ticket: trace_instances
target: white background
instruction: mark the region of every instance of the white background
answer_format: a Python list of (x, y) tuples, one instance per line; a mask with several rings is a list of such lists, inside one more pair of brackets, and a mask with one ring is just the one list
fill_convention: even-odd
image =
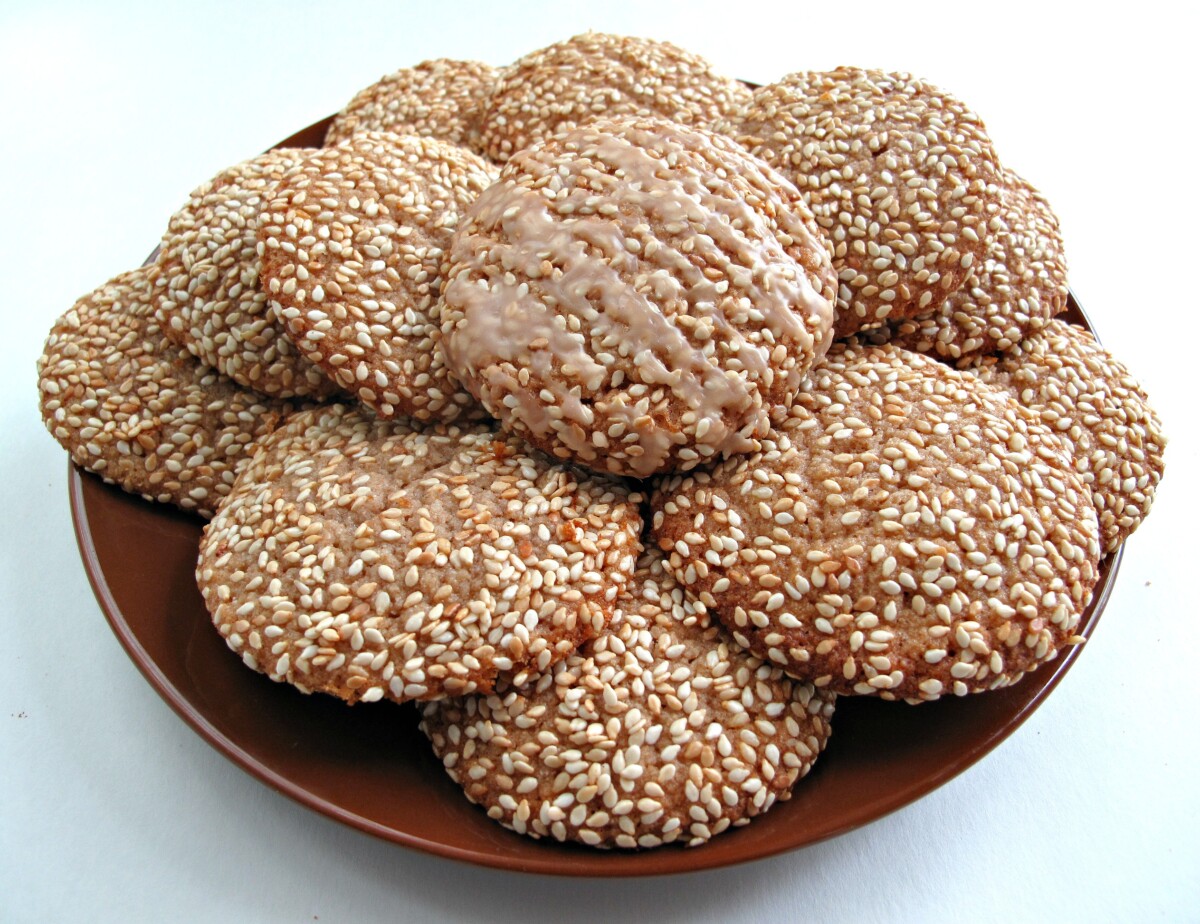
[[(1195, 29), (1155, 3), (1132, 4), (1122, 13), (1061, 14), (1053, 4), (679, 4), (346, 4), (145, 4), (0, 6), (0, 409), (0, 921), (263, 921), (615, 919), (698, 920), (1195, 920), (1200, 917), (1199, 636), (1196, 610), (1197, 436), (1188, 408), (1196, 403), (1197, 234)], [(1029, 722), (983, 762), (915, 805), (834, 841), (748, 866), (663, 879), (588, 881), (500, 873), (426, 856), (358, 834), (278, 796), (215, 753), (162, 703), (120, 649), (92, 596), (70, 532), (65, 455), (44, 431), (37, 412), (34, 363), (47, 330), (78, 296), (144, 258), (191, 187), (342, 106), (356, 90), (397, 67), (440, 55), (497, 63), (588, 28), (668, 39), (706, 56), (728, 73), (764, 83), (792, 70), (857, 64), (914, 71), (955, 92), (984, 116), (1004, 160), (1044, 190), (1062, 218), (1074, 289), (1103, 338), (1147, 386), (1172, 439), (1155, 514), (1129, 543), (1118, 585), (1098, 630), (1066, 680)]]

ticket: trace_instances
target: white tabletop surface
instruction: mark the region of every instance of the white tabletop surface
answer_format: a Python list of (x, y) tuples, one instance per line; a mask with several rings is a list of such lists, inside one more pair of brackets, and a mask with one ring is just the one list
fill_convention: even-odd
[[(3, 436), (0, 442), (0, 665), (0, 921), (403, 921), (546, 918), (698, 920), (1196, 920), (1200, 915), (1200, 724), (1193, 649), (1198, 616), (1186, 582), (1195, 579), (1197, 431), (1188, 411), (1200, 366), (1192, 339), (1197, 311), (1196, 55), (1190, 27), (1155, 3), (1130, 4), (1122, 13), (1067, 16), (1046, 2), (978, 5), (786, 4), (773, 11), (738, 3), (630, 4), (346, 4), (0, 4), (0, 293)], [(46, 433), (37, 413), (34, 364), (47, 330), (78, 296), (144, 258), (191, 187), (340, 107), (356, 90), (397, 67), (442, 55), (500, 63), (588, 28), (665, 38), (703, 54), (729, 73), (763, 83), (792, 70), (859, 64), (914, 71), (955, 92), (984, 116), (1003, 159), (1043, 189), (1062, 217), (1074, 290), (1103, 338), (1146, 385), (1173, 439), (1154, 515), (1128, 544), (1118, 585), (1097, 631), (1063, 684), (1019, 731), (982, 762), (919, 802), (856, 832), (807, 849), (741, 867), (669, 878), (597, 882), (507, 874), (422, 855), (349, 830), (276, 794), (215, 753), (158, 698), (117, 644), (92, 596), (70, 529), (65, 454)]]

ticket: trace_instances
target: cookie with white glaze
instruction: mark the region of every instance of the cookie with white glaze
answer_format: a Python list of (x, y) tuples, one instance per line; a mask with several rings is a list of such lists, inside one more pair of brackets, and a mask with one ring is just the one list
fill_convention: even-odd
[(440, 315), (443, 351), (456, 376), (506, 428), (555, 456), (608, 472), (641, 477), (683, 469), (751, 448), (766, 429), (771, 408), (790, 403), (805, 373), (828, 346), (835, 284), (827, 253), (796, 188), (726, 137), (657, 120), (599, 121), (526, 149), (506, 163), (499, 180), (469, 207), (449, 249)]

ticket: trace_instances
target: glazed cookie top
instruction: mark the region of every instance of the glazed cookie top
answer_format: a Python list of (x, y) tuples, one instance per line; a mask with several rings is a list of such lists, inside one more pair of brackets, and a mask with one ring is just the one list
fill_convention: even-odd
[(498, 75), (495, 69), (485, 63), (442, 58), (422, 62), (412, 67), (399, 69), (359, 92), (333, 120), (326, 134), (326, 145), (334, 145), (354, 135), (367, 131), (383, 131), (437, 138), (477, 150), (479, 145), (479, 124)]
[(367, 131), (333, 147), (311, 151), (282, 179), (258, 226), (258, 251), (262, 259), (264, 286), (297, 346), (343, 388), (383, 417), (405, 414), (421, 420), (452, 420), (474, 403), (447, 374), (440, 351), (435, 349), (436, 326), (431, 319), (432, 304), (439, 294), (441, 257), (463, 209), (492, 181), (491, 169), (478, 155), (440, 140)]
[(612, 482), (552, 464), (486, 425), (430, 425), (421, 429), (404, 420), (383, 421), (358, 408), (336, 405), (300, 414), (266, 440), (203, 535), (197, 581), (218, 630), (250, 666), (308, 691), (325, 691), (351, 701), (428, 699), (491, 690), (499, 676), (519, 684), (529, 671), (546, 669), (602, 630), (612, 617), (617, 595), (633, 571), (640, 546), (639, 496)]
[(1009, 684), (1071, 642), (1095, 584), (1100, 553), (1095, 509), (1053, 434), (1006, 395), (924, 356), (895, 348), (855, 349), (837, 345), (814, 371), (787, 418), (759, 454), (727, 461), (708, 472), (663, 481), (655, 495), (653, 533), (685, 587), (724, 621), (740, 642), (793, 675), (837, 692), (925, 701)]
[(1159, 419), (1142, 387), (1125, 366), (1107, 351), (1085, 330), (1057, 319), (1002, 357), (987, 360), (975, 370), (984, 381), (1005, 389), (1067, 442), (1078, 476), (1092, 495), (1097, 512), (1105, 551), (1114, 552), (1148, 514), (1163, 473), (1163, 456), (1167, 441)]
[(685, 469), (727, 453), (747, 451), (766, 429), (770, 406), (789, 403), (809, 365), (826, 350), (836, 283), (810, 215), (792, 185), (725, 137), (657, 120), (600, 121), (524, 150), (505, 165), (500, 179), (470, 207), (450, 246), (441, 314), (442, 347), (457, 376), (507, 428), (560, 458), (570, 458), (595, 469), (643, 477), (666, 470)]
[(794, 182), (804, 196), (828, 240), (840, 282), (835, 336), (842, 337), (896, 318), (931, 312), (963, 284), (974, 262), (985, 255), (989, 206), (996, 206), (999, 164), (981, 120), (958, 100), (930, 84), (906, 74), (843, 67), (831, 72), (799, 72), (756, 90), (750, 105), (723, 129)]
[(876, 331), (896, 345), (935, 356), (965, 367), (978, 354), (1011, 350), (1066, 308), (1068, 295), (1066, 263), (1058, 220), (1044, 196), (1018, 175), (1005, 168), (999, 209), (989, 222), (988, 248), (984, 259), (975, 263), (966, 283), (933, 314), (894, 322)]
[(166, 337), (154, 313), (160, 281), (153, 265), (121, 274), (78, 301), (52, 328), (38, 365), (41, 411), (48, 430), (70, 453), (75, 463), (148, 500), (173, 504), (208, 518), (229, 490), (255, 439), (270, 433), (295, 407), (294, 403), (263, 397), (220, 376)]
[(731, 826), (743, 824), (790, 795), (793, 783), (807, 773), (828, 739), (834, 697), (794, 680), (739, 648), (705, 612), (686, 599), (655, 550), (648, 550), (619, 602), (620, 612), (608, 631), (524, 687), (426, 705), (422, 727), (452, 778), (496, 820), (522, 834), (605, 847), (644, 848), (675, 842), (696, 846)]
[(275, 183), (307, 153), (297, 149), (276, 149), (225, 170), (193, 192), (190, 199), (169, 221), (158, 258), (159, 272), (164, 282), (158, 302), (166, 334), (204, 362), (243, 385), (268, 395), (328, 397), (338, 392), (336, 385), (286, 338), (277, 319), (268, 311), (267, 296), (260, 286), (261, 264), (257, 251), (257, 231), (260, 212), (272, 196)]
[(749, 101), (750, 90), (738, 81), (716, 74), (706, 60), (669, 43), (590, 31), (532, 53), (512, 64), (498, 82), (483, 119), (481, 139), (483, 153), (501, 163), (517, 152), (562, 130), (574, 129), (598, 118), (657, 117), (695, 127), (708, 128)]

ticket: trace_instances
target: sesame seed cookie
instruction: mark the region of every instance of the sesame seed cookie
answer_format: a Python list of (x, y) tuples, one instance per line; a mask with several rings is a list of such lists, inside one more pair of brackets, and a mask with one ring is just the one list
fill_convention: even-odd
[(307, 153), (296, 149), (277, 149), (225, 170), (193, 192), (190, 199), (170, 220), (158, 256), (159, 273), (164, 283), (158, 305), (167, 335), (209, 365), (246, 387), (276, 397), (308, 396), (325, 399), (337, 393), (337, 386), (284, 336), (281, 323), (268, 311), (267, 296), (260, 285), (261, 263), (257, 253), (258, 216), (278, 180)]
[(1067, 443), (1077, 475), (1091, 493), (1099, 518), (1101, 538), (1106, 552), (1112, 552), (1134, 531), (1148, 514), (1164, 470), (1163, 455), (1167, 441), (1160, 422), (1144, 390), (1127, 368), (1083, 329), (1057, 319), (1004, 356), (986, 360), (974, 370), (985, 383), (1004, 388)]
[(930, 84), (907, 74), (841, 67), (831, 72), (798, 72), (755, 91), (749, 107), (722, 128), (794, 182), (804, 196), (828, 240), (840, 283), (835, 336), (842, 337), (893, 319), (931, 312), (964, 283), (974, 262), (985, 257), (989, 208), (997, 206), (1001, 170), (982, 121), (959, 101)]
[(496, 821), (524, 835), (576, 841), (597, 847), (647, 848), (675, 842), (696, 846), (732, 826), (742, 825), (791, 795), (793, 783), (808, 772), (828, 740), (834, 697), (796, 680), (740, 649), (702, 609), (686, 599), (655, 550), (648, 550), (620, 600), (620, 612), (608, 631), (524, 687), (425, 705), (422, 726), (451, 777)]
[(757, 455), (728, 460), (711, 471), (663, 481), (654, 495), (653, 534), (685, 588), (721, 618), (741, 644), (797, 677), (842, 694), (876, 694), (887, 699), (930, 700), (1009, 685), (1071, 643), (1097, 578), (1100, 550), (1095, 509), (1055, 435), (1007, 396), (928, 357), (892, 347), (861, 349), (838, 344), (813, 372), (786, 419)]
[(442, 348), (456, 375), (507, 428), (555, 456), (609, 472), (644, 477), (666, 470), (687, 469), (723, 454), (748, 451), (766, 430), (771, 405), (789, 403), (808, 367), (828, 346), (836, 283), (826, 251), (799, 194), (787, 181), (725, 137), (659, 120), (599, 121), (527, 148), (507, 162), (498, 181), (469, 208), (450, 246), (441, 311)]
[(487, 425), (438, 424), (419, 429), (405, 419), (379, 420), (363, 409), (334, 405), (297, 415), (266, 440), (203, 535), (197, 573), (198, 586), (220, 633), (249, 666), (306, 691), (324, 691), (351, 701), (426, 699), (491, 690), (499, 675), (520, 683), (528, 671), (545, 669), (600, 633), (612, 617), (618, 593), (633, 572), (640, 545), (639, 496), (614, 483), (553, 464)]
[(81, 299), (54, 324), (38, 363), (40, 401), (43, 419), (50, 433), (67, 449), (75, 463), (132, 493), (209, 517), (227, 493), (252, 450), (254, 440), (272, 431), (298, 405), (262, 396), (223, 378), (166, 337), (155, 314), (159, 282), (153, 264), (120, 275)]
[(434, 349), (437, 327), (429, 314), (439, 293), (441, 256), (462, 211), (492, 180), (491, 168), (480, 157), (466, 150), (436, 139), (368, 131), (333, 147), (311, 151), (280, 182), (258, 225), (258, 252), (262, 260), (264, 287), (297, 347), (341, 386), (383, 417), (407, 414), (419, 420), (452, 420), (475, 403), (448, 375), (440, 351)]
[(1005, 169), (1000, 195), (1001, 207), (989, 223), (988, 249), (984, 259), (975, 263), (966, 283), (933, 314), (902, 320), (864, 332), (873, 343), (885, 340), (914, 351), (931, 354), (964, 368), (978, 354), (1010, 350), (1046, 325), (1049, 320), (1066, 309), (1068, 295), (1067, 270), (1058, 220), (1044, 197), (1013, 171)]
[(562, 130), (572, 129), (598, 118), (659, 117), (690, 126), (708, 128), (749, 101), (750, 90), (738, 81), (716, 74), (706, 60), (669, 43), (590, 31), (532, 53), (514, 63), (499, 80), (483, 118), (480, 144), (485, 155), (501, 163), (517, 152)]
[(356, 134), (367, 131), (385, 131), (431, 137), (475, 149), (479, 147), (479, 124), (499, 73), (485, 63), (441, 58), (422, 62), (412, 67), (399, 69), (360, 91), (332, 121), (326, 135), (326, 145), (334, 145)]

